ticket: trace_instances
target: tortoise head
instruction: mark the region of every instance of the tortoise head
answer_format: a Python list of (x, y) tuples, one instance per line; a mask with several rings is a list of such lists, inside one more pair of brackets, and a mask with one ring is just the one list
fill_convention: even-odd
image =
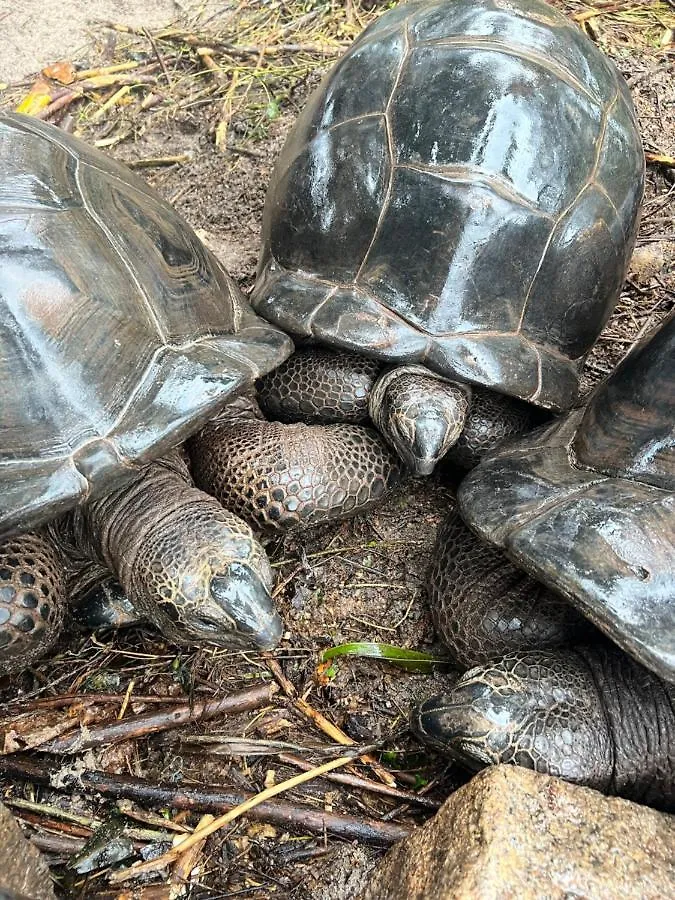
[(377, 381), (371, 393), (369, 404), (370, 415), (380, 431), (410, 469), (417, 475), (430, 475), (437, 463), (455, 443), (461, 434), (469, 407), (470, 390), (467, 386), (440, 378), (422, 366), (398, 366), (384, 372)]
[(511, 763), (603, 789), (611, 773), (611, 753), (605, 715), (590, 671), (583, 658), (571, 650), (551, 651), (515, 652), (466, 672), (448, 693), (429, 698), (412, 711), (411, 728), (421, 740), (473, 770), (492, 764)]
[(168, 637), (180, 644), (208, 644), (235, 649), (272, 649), (281, 638), (282, 622), (274, 607), (271, 595), (273, 575), (264, 550), (245, 523), (211, 498), (200, 493), (200, 502), (182, 508), (180, 516), (163, 518), (159, 528), (146, 533), (133, 564), (126, 586), (135, 607)]
[(490, 665), (475, 668), (464, 674), (448, 692), (431, 697), (412, 710), (411, 728), (419, 738), (440, 752), (456, 759), (469, 768), (476, 769), (506, 761), (504, 757), (532, 710), (531, 696), (519, 689), (516, 680)]
[(199, 572), (194, 583), (188, 585), (189, 575), (182, 580), (183, 598), (190, 596), (191, 601), (179, 606), (178, 626), (191, 643), (211, 643), (234, 649), (252, 649), (267, 650), (275, 647), (281, 638), (282, 624), (278, 614), (274, 608), (270, 592), (270, 579), (264, 578), (259, 565), (251, 565), (250, 561), (232, 561), (219, 564), (203, 573)]

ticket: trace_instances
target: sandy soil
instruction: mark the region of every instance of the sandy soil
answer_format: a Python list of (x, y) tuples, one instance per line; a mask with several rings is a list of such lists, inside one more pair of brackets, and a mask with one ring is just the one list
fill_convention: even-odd
[(10, 83), (19, 81), (58, 59), (78, 59), (90, 52), (91, 41), (101, 40), (104, 34), (100, 28), (102, 22), (113, 21), (153, 29), (163, 27), (173, 21), (180, 13), (191, 12), (197, 5), (208, 16), (223, 8), (223, 4), (212, 0), (197, 4), (193, 2), (178, 3), (174, 0), (81, 0), (0, 0), (0, 82)]

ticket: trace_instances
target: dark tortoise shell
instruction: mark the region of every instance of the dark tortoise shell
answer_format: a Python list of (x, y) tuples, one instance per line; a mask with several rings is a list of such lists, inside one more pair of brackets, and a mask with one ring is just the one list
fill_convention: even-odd
[(82, 499), (101, 494), (186, 437), (220, 409), (227, 397), (281, 362), (291, 351), (289, 338), (256, 316), (214, 256), (206, 250), (187, 223), (137, 176), (102, 153), (53, 126), (21, 115), (0, 116), (0, 365), (2, 434), (0, 441), (0, 534), (32, 526), (75, 506)]
[(442, 375), (480, 384), (550, 409), (568, 409), (576, 397), (579, 368), (616, 302), (633, 245), (644, 181), (644, 159), (629, 91), (613, 64), (566, 18), (539, 0), (426, 0), (388, 11), (359, 38), (312, 95), (288, 139), (275, 170), (266, 202), (263, 249), (253, 307), (289, 333), (391, 362), (421, 362)]

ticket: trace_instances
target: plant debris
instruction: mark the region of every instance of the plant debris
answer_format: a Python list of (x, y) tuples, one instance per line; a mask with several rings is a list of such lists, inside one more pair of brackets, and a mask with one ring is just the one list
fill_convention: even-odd
[[(176, 861), (169, 879), (148, 873), (133, 886), (141, 897), (216, 896), (319, 898), (357, 895), (361, 879), (384, 847), (424, 820), (468, 776), (431, 755), (405, 733), (410, 703), (442, 690), (449, 676), (436, 665), (431, 672), (406, 671), (362, 657), (369, 649), (382, 657), (415, 651), (441, 659), (425, 598), (426, 578), (437, 526), (453, 505), (453, 472), (442, 472), (429, 479), (410, 481), (369, 516), (268, 542), (267, 548), (279, 577), (275, 593), (287, 630), (280, 649), (268, 655), (207, 649), (179, 654), (151, 629), (87, 633), (73, 626), (54, 655), (13, 680), (1, 682), (3, 753), (0, 757), (0, 784), (5, 800), (49, 858), (62, 896), (112, 897), (109, 879), (117, 864), (82, 875), (66, 865), (101, 828), (119, 826), (136, 859), (148, 860), (169, 850)], [(253, 282), (266, 184), (283, 140), (312, 88), (360, 31), (391, 4), (364, 0), (248, 0), (226, 4), (213, 16), (185, 17), (165, 30), (133, 29), (120, 21), (97, 27), (95, 44), (79, 59), (57, 59), (29, 82), (0, 86), (0, 108), (22, 110), (62, 126), (131, 165), (183, 214), (246, 290)], [(675, 298), (675, 6), (671, 0), (553, 0), (615, 61), (631, 88), (642, 130), (647, 160), (647, 188), (636, 252), (621, 300), (585, 366), (583, 388), (588, 391), (672, 308)], [(263, 801), (209, 837), (171, 848), (173, 836), (211, 829), (215, 818), (327, 760), (327, 755), (344, 760), (344, 767), (294, 787), (286, 798)], [(227, 700), (256, 696), (254, 705), (227, 710)], [(358, 645), (361, 655), (337, 654), (340, 645)]]

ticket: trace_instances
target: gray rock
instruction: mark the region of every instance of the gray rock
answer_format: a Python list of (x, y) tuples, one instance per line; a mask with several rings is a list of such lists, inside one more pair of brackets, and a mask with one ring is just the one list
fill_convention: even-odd
[(503, 765), (485, 769), (448, 799), (435, 817), (389, 851), (377, 867), (362, 897), (366, 900), (437, 900), (508, 900), (591, 898), (601, 900), (649, 900), (675, 896), (675, 817), (622, 799), (606, 797), (595, 791), (514, 766)]
[(22, 900), (56, 900), (48, 867), (41, 854), (24, 835), (19, 825), (5, 806), (0, 803), (0, 896), (16, 897)]

